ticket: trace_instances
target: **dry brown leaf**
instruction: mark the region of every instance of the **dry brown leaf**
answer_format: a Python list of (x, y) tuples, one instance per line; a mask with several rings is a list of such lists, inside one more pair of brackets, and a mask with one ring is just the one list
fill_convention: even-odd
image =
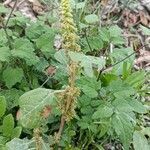
[(56, 68), (52, 66), (50, 66), (46, 69), (46, 73), (51, 76), (55, 74), (56, 70)]
[(44, 118), (48, 118), (51, 113), (52, 109), (50, 105), (46, 105), (48, 106), (45, 106), (41, 114), (42, 117)]

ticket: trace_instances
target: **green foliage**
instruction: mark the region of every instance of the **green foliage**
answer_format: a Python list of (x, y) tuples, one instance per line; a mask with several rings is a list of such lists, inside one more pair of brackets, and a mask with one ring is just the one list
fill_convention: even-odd
[(6, 108), (6, 102), (5, 97), (0, 96), (0, 118), (5, 114)]
[(19, 120), (23, 127), (30, 128), (32, 129), (40, 126), (44, 120), (44, 116), (42, 116), (42, 112), (46, 106), (50, 106), (51, 110), (54, 103), (54, 99), (55, 93), (59, 93), (61, 91), (56, 91), (48, 89), (40, 88), (39, 88), (28, 92), (22, 95), (19, 100), (20, 112), (20, 116)]
[(23, 70), (21, 68), (17, 68), (7, 67), (3, 72), (3, 79), (5, 83), (5, 84), (9, 89), (15, 85), (15, 84), (19, 82), (20, 83), (24, 76), (23, 74)]
[[(14, 12), (9, 21), (5, 31), (0, 24), (0, 117), (0, 150), (26, 150), (35, 149), (36, 144), (33, 130), (36, 128), (40, 129), (41, 142), (42, 150), (47, 150), (51, 148), (56, 149), (70, 149), (77, 150), (84, 149), (103, 150), (110, 142), (116, 149), (115, 144), (120, 144), (122, 149), (127, 150), (134, 148), (136, 150), (149, 150), (150, 129), (145, 121), (149, 116), (149, 102), (145, 101), (145, 96), (148, 92), (146, 85), (147, 83), (147, 74), (144, 70), (135, 71), (133, 67), (135, 56), (134, 54), (123, 61), (124, 58), (134, 53), (133, 49), (125, 46), (126, 44), (123, 35), (123, 31), (118, 25), (102, 26), (100, 20), (98, 7), (93, 12), (91, 5), (91, 1), (77, 1), (71, 0), (74, 18), (78, 29), (78, 34), (80, 37), (79, 43), (83, 52), (69, 52), (67, 56), (65, 52), (61, 47), (63, 41), (56, 41), (55, 36), (60, 33), (57, 11), (47, 12), (43, 15), (37, 17), (36, 23), (31, 21), (18, 12)], [(76, 82), (76, 86), (81, 90), (76, 105), (76, 116), (71, 121), (66, 123), (64, 126), (59, 144), (56, 143), (55, 134), (59, 131), (61, 111), (58, 105), (59, 97), (56, 96), (63, 92), (68, 85), (68, 68), (70, 60), (76, 62), (79, 67), (77, 71)], [(4, 6), (0, 4), (0, 16), (7, 16), (10, 10)], [(54, 2), (44, 1), (42, 2), (48, 5), (53, 4), (48, 8), (57, 8), (58, 1)], [(149, 35), (149, 29), (141, 25), (140, 27), (145, 35)], [(107, 70), (107, 66), (110, 66), (120, 61), (121, 62), (113, 66), (111, 70)], [(98, 72), (106, 68), (103, 73)], [(59, 45), (57, 51), (54, 47)], [(4, 18), (4, 23), (7, 21)]]

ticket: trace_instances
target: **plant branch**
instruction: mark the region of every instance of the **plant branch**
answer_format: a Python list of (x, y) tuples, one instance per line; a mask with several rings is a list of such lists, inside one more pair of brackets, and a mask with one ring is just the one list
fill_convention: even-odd
[(65, 122), (65, 118), (64, 115), (62, 115), (61, 120), (61, 121), (60, 125), (59, 130), (56, 136), (56, 140), (59, 141), (61, 137), (63, 129), (64, 129)]
[(11, 10), (10, 14), (9, 14), (7, 19), (6, 22), (5, 26), (3, 27), (7, 28), (7, 26), (12, 15), (17, 5), (18, 0), (16, 0)]
[[(129, 58), (137, 52), (135, 51), (134, 52), (127, 56), (121, 60), (111, 65), (106, 68), (101, 69), (99, 72), (97, 79), (98, 82), (100, 78), (100, 76), (102, 73), (103, 72), (106, 70), (107, 70), (115, 66)], [(149, 44), (146, 44), (144, 45), (139, 48), (138, 49), (137, 51), (139, 51), (139, 50), (147, 45)]]

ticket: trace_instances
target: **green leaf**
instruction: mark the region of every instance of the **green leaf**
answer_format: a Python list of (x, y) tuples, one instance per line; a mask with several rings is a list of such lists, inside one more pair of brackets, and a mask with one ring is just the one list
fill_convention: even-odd
[(23, 91), (11, 88), (12, 89), (6, 90), (4, 90), (0, 91), (0, 96), (5, 96), (7, 104), (7, 109), (9, 110), (13, 108), (18, 105), (18, 101), (19, 97), (23, 94)]
[(12, 115), (13, 114), (8, 114), (10, 115), (5, 116), (3, 120), (2, 131), (3, 131), (3, 135), (7, 137), (11, 137), (12, 133), (13, 133), (14, 125), (14, 119)]
[(16, 84), (16, 83), (20, 83), (22, 79), (24, 76), (22, 68), (14, 68), (8, 67), (4, 70), (3, 75), (3, 79), (7, 87), (10, 88)]
[(93, 24), (99, 21), (99, 19), (97, 15), (95, 14), (89, 14), (91, 15), (86, 15), (85, 17), (85, 21), (89, 24)]
[(6, 108), (6, 102), (5, 98), (6, 97), (0, 96), (0, 118), (5, 114)]
[(150, 150), (150, 145), (149, 145), (147, 140), (145, 136), (140, 132), (139, 131), (135, 131), (133, 135), (133, 145), (135, 150)]
[(91, 98), (94, 98), (98, 96), (98, 94), (97, 89), (98, 91), (101, 87), (101, 82), (96, 80), (96, 79), (94, 76), (93, 78), (87, 77), (82, 77), (78, 80), (77, 81), (77, 86), (82, 90), (84, 94)]
[(35, 55), (34, 51), (34, 47), (32, 43), (27, 39), (21, 38), (17, 39), (16, 39), (14, 43), (14, 48), (11, 52), (13, 56), (14, 57), (15, 57), (25, 60), (26, 62), (29, 66), (34, 65), (39, 61), (39, 58)]
[(117, 114), (113, 116), (112, 120), (112, 124), (115, 131), (119, 138), (123, 144), (123, 146), (125, 150), (129, 150), (130, 143), (132, 139), (133, 130), (133, 126), (130, 120), (127, 116), (126, 114), (121, 113), (117, 113)]
[(69, 52), (69, 55), (72, 60), (79, 63), (79, 61), (82, 68), (83, 66), (85, 74), (90, 77), (92, 77), (94, 76), (93, 73), (94, 75), (93, 71), (93, 67), (99, 69), (97, 70), (101, 70), (105, 65), (105, 59), (103, 58), (96, 57), (92, 56), (88, 56), (81, 53), (73, 52)]
[(113, 25), (115, 26), (111, 26), (109, 29), (109, 32), (112, 37), (117, 37), (122, 38), (120, 37), (122, 33), (121, 27), (120, 29), (117, 25)]
[(49, 54), (55, 49), (53, 48), (54, 44), (55, 30), (50, 28), (49, 27), (49, 31), (43, 34), (36, 40), (36, 44), (39, 50), (40, 49), (46, 57), (47, 54)]
[(124, 98), (129, 97), (134, 94), (135, 94), (135, 90), (130, 86), (122, 81), (122, 80), (119, 79), (117, 80), (112, 81), (108, 87), (108, 89), (112, 92), (115, 97), (119, 98), (123, 98), (124, 96)]
[(95, 111), (92, 117), (94, 119), (98, 119), (111, 117), (113, 113), (113, 108), (107, 104), (102, 104), (98, 107), (97, 111)]
[(49, 89), (39, 88), (28, 92), (22, 95), (19, 100), (20, 112), (20, 122), (22, 125), (24, 127), (34, 129), (32, 128), (39, 127), (41, 124), (43, 119), (44, 119), (41, 113), (45, 107), (47, 105), (52, 107), (52, 105), (54, 102), (54, 94), (62, 91), (56, 91)]
[(129, 105), (132, 107), (133, 111), (137, 112), (138, 113), (147, 113), (146, 107), (144, 107), (144, 105), (142, 103), (135, 99), (130, 99), (132, 100), (128, 101)]
[(60, 62), (62, 64), (66, 66), (67, 66), (68, 62), (68, 59), (64, 50), (59, 50), (61, 51), (56, 52), (54, 56), (56, 60)]
[[(103, 42), (99, 36), (95, 37), (97, 36), (91, 36), (86, 38), (88, 38), (88, 40), (89, 44), (93, 51), (94, 50), (99, 50), (103, 48)], [(86, 49), (89, 49), (85, 51), (91, 51), (91, 50), (88, 45), (86, 40), (83, 41), (86, 42), (86, 46), (87, 44)]]
[(126, 78), (125, 82), (132, 86), (136, 88), (140, 86), (144, 83), (145, 79), (145, 72), (143, 71), (138, 71), (131, 74), (131, 75)]
[(2, 29), (0, 29), (0, 46), (4, 47), (3, 46), (8, 42), (8, 40), (6, 36), (5, 31)]
[(37, 23), (33, 23), (31, 24), (29, 25), (31, 26), (27, 26), (26, 30), (25, 28), (25, 33), (27, 37), (31, 40), (35, 40), (36, 39), (40, 37), (38, 36), (42, 36), (40, 35), (44, 32), (44, 28), (43, 25)]
[[(7, 150), (30, 150), (31, 148), (31, 144), (35, 145), (34, 144), (35, 141), (34, 140), (22, 139), (15, 138), (10, 141), (11, 142), (6, 143)], [(34, 149), (33, 146), (32, 149)]]
[(22, 130), (22, 127), (18, 126), (14, 128), (11, 136), (11, 139), (15, 138), (19, 138), (21, 134)]
[(8, 62), (11, 55), (10, 51), (8, 47), (0, 47), (0, 61), (4, 62), (4, 61)]
[(82, 90), (84, 94), (91, 98), (94, 98), (98, 96), (98, 92), (94, 89), (90, 87), (87, 85), (83, 85)]

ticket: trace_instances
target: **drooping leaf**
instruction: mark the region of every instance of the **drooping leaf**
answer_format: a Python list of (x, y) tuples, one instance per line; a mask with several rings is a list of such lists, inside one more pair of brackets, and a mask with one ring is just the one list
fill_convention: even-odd
[(5, 114), (6, 108), (6, 102), (5, 98), (6, 97), (0, 96), (0, 118)]
[(2, 131), (4, 136), (9, 137), (11, 137), (14, 127), (14, 119), (12, 115), (13, 114), (8, 114), (10, 115), (5, 116), (3, 120)]
[(30, 128), (40, 127), (38, 126), (41, 125), (42, 122), (40, 122), (44, 119), (42, 115), (41, 114), (45, 106), (49, 105), (51, 106), (53, 104), (54, 100), (54, 94), (62, 91), (56, 91), (49, 89), (39, 88), (28, 92), (22, 95), (19, 100), (20, 112), (20, 118), (19, 120), (23, 127)]
[(22, 68), (14, 68), (8, 67), (4, 70), (3, 75), (3, 79), (7, 87), (10, 88), (16, 84), (16, 83), (20, 83), (22, 79), (24, 76)]
[(133, 145), (135, 150), (149, 150), (150, 149), (150, 145), (149, 145), (147, 140), (145, 136), (139, 131), (135, 131), (133, 135)]

